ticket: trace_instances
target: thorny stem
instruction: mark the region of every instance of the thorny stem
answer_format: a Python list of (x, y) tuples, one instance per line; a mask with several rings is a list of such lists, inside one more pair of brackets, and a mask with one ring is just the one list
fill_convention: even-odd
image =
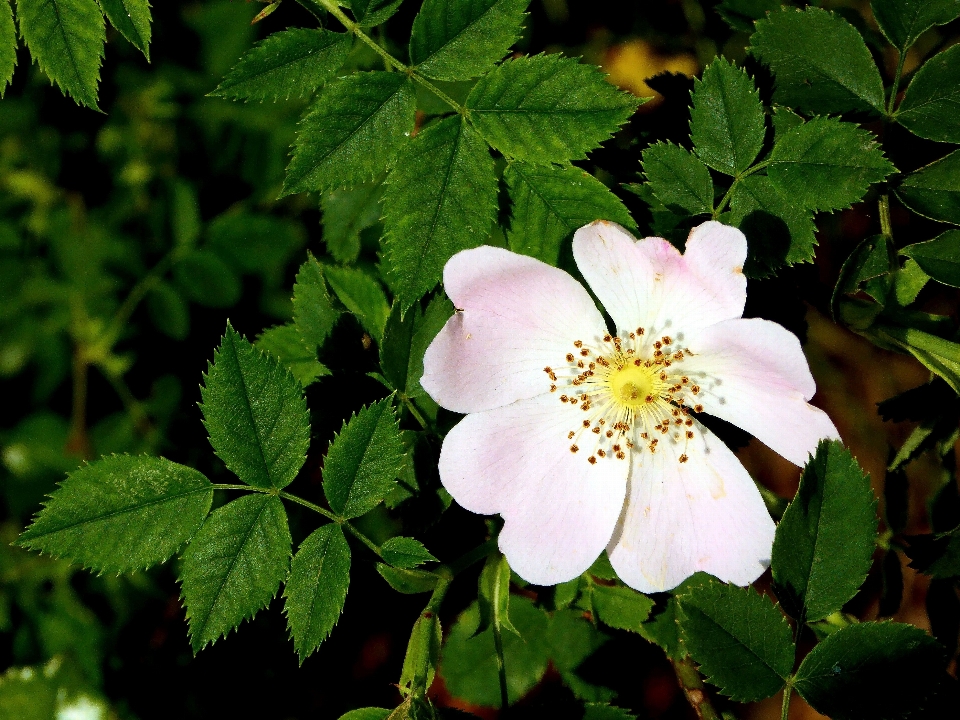
[(789, 681), (784, 688), (781, 712), (781, 720), (788, 720), (791, 696), (792, 692), (792, 685)]
[(720, 716), (714, 708), (707, 694), (702, 680), (691, 659), (687, 657), (680, 661), (671, 661), (681, 687), (688, 701), (696, 713), (699, 720), (721, 720)]
[(317, 1), (350, 32), (376, 52), (384, 61), (386, 65), (406, 74), (448, 104), (458, 113), (462, 115), (466, 112), (464, 107), (451, 98), (427, 79), (415, 72), (413, 68), (406, 65), (394, 57), (361, 29), (359, 24), (350, 19), (337, 5), (333, 0), (319, 0)]

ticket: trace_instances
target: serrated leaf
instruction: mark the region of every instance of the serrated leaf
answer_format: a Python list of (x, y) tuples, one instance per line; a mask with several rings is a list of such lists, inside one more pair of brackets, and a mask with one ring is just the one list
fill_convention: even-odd
[(244, 54), (210, 95), (217, 97), (259, 101), (301, 98), (318, 90), (345, 62), (351, 43), (351, 35), (322, 29), (291, 28), (287, 30), (273, 33)]
[(692, 215), (710, 213), (713, 209), (713, 183), (707, 166), (698, 158), (687, 150), (673, 144), (660, 142), (647, 148), (642, 155), (642, 167), (650, 188), (657, 199), (670, 209)]
[(768, 176), (753, 174), (739, 181), (733, 188), (730, 201), (730, 222), (743, 231), (748, 240), (748, 258), (743, 271), (750, 277), (765, 277), (785, 265), (812, 261), (817, 243), (815, 233), (816, 229), (812, 211), (796, 205), (779, 191)]
[(328, 266), (324, 273), (336, 296), (359, 321), (363, 327), (378, 343), (381, 339), (390, 310), (385, 293), (379, 282), (374, 278), (360, 269)]
[(165, 561), (193, 536), (209, 512), (214, 488), (202, 473), (162, 458), (149, 457), (111, 456), (82, 467), (68, 475), (31, 524), (18, 538), (19, 545), (77, 562), (101, 572), (124, 572), (142, 569)]
[(284, 590), (285, 603), (284, 607), (291, 635), (301, 663), (314, 652), (329, 635), (341, 615), (348, 589), (350, 578), (351, 553), (341, 527), (335, 523), (329, 523), (314, 531), (302, 542), (293, 558)]
[(299, 126), (293, 157), (288, 167), (282, 195), (310, 191), (325, 191), (368, 181), (391, 165), (397, 153), (413, 129), (415, 117), (415, 97), (410, 78), (401, 73), (381, 72), (362, 72), (346, 76), (326, 85)]
[(292, 542), (283, 505), (279, 498), (265, 494), (255, 493), (230, 502), (212, 513), (183, 554), (180, 579), (194, 653), (215, 641), (268, 604), (276, 594), (282, 580), (286, 577)]
[(808, 8), (802, 11), (784, 7), (780, 12), (772, 12), (756, 23), (756, 31), (752, 37), (750, 51), (771, 67), (776, 78), (775, 101), (800, 110), (816, 113), (839, 113), (858, 110), (884, 113), (884, 89), (880, 73), (860, 33), (843, 18), (819, 8)]
[(960, 143), (960, 116), (957, 111), (960, 106), (960, 46), (955, 45), (927, 60), (915, 74), (896, 113), (896, 120), (916, 135), (928, 139), (943, 142)]
[(607, 704), (589, 703), (585, 705), (585, 712), (582, 720), (636, 720), (636, 716), (624, 709)]
[(960, 0), (872, 0), (871, 5), (874, 16), (881, 30), (890, 42), (902, 52), (914, 44), (921, 34), (935, 25), (941, 25), (950, 22), (960, 16)]
[(281, 489), (293, 481), (305, 461), (310, 439), (309, 416), (301, 387), (289, 371), (275, 358), (254, 347), (228, 324), (225, 335), (204, 378), (201, 409), (214, 451), (243, 482), (257, 487)]
[(943, 233), (933, 240), (909, 245), (901, 249), (900, 253), (912, 259), (926, 275), (941, 283), (954, 287), (960, 287), (960, 230), (951, 230)]
[(398, 592), (405, 594), (415, 594), (432, 591), (440, 579), (437, 575), (428, 571), (412, 569), (398, 569), (384, 563), (377, 563), (377, 571), (391, 587)]
[(493, 160), (485, 144), (473, 129), (457, 115), (439, 121), (418, 134), (402, 154), (395, 168), (388, 177), (383, 203), (385, 229), (384, 249), (389, 261), (389, 271), (398, 301), (405, 310), (437, 284), (447, 260), (458, 251), (481, 245), (487, 238), (497, 209), (497, 184)]
[(101, 6), (112, 26), (118, 31), (132, 44), (143, 53), (146, 59), (150, 61), (149, 48), (151, 37), (151, 12), (149, 0), (100, 0)]
[(722, 693), (740, 702), (754, 701), (770, 697), (780, 690), (793, 668), (795, 649), (790, 627), (775, 605), (751, 588), (742, 588), (710, 580), (701, 585), (689, 587), (677, 596), (678, 608), (677, 618), (683, 643), (708, 681), (717, 686)]
[(766, 129), (764, 109), (754, 82), (745, 71), (719, 57), (703, 71), (702, 80), (695, 80), (692, 95), (690, 130), (695, 153), (710, 167), (726, 174), (735, 176), (748, 168), (756, 158), (763, 146)]
[(440, 657), (442, 638), (441, 625), (436, 613), (425, 610), (414, 623), (408, 643), (403, 663), (399, 685), (402, 692), (416, 691), (414, 695), (422, 695), (432, 683)]
[(472, 121), (486, 141), (510, 158), (543, 164), (580, 159), (614, 133), (630, 116), (639, 104), (638, 100), (608, 83), (598, 68), (556, 55), (539, 55), (508, 60), (480, 79), (469, 94), (466, 103)]
[(781, 5), (781, 0), (723, 0), (714, 9), (733, 29), (745, 32), (751, 32), (754, 28), (755, 21), (764, 18), (768, 12), (778, 10)]
[(0, 9), (0, 99), (2, 99), (8, 86), (12, 79), (15, 70), (17, 59), (17, 41), (16, 28), (14, 23), (12, 7), (8, 0), (4, 0)]
[(877, 326), (876, 330), (882, 339), (908, 352), (933, 372), (945, 380), (956, 393), (960, 394), (960, 345), (915, 328), (907, 328), (889, 325)]
[(188, 304), (181, 295), (171, 284), (161, 281), (152, 287), (146, 299), (147, 309), (153, 323), (162, 333), (175, 340), (184, 340), (189, 333), (190, 319)]
[(827, 211), (846, 208), (862, 199), (871, 184), (880, 182), (897, 170), (884, 156), (873, 135), (855, 125), (832, 118), (815, 118), (785, 133), (777, 140), (769, 159), (768, 175), (780, 192), (797, 204), (810, 209)]
[(837, 720), (897, 720), (920, 708), (928, 697), (932, 695), (944, 672), (945, 659), (942, 646), (922, 630), (907, 624), (895, 623), (862, 622), (842, 628), (819, 643), (806, 657), (797, 672), (794, 685), (799, 694), (816, 710)]
[(675, 662), (680, 662), (687, 655), (687, 651), (680, 641), (678, 628), (676, 620), (677, 612), (677, 601), (675, 596), (670, 596), (664, 608), (647, 619), (639, 628), (639, 633), (643, 638), (659, 647), (665, 652), (668, 659)]
[(413, 24), (409, 50), (411, 64), (423, 75), (441, 80), (466, 80), (481, 74), (503, 57), (519, 37), (529, 0), (425, 0)]
[(592, 602), (600, 621), (611, 627), (632, 632), (639, 632), (642, 624), (647, 620), (654, 605), (653, 601), (645, 595), (621, 585), (611, 586), (595, 584), (592, 589)]
[(294, 324), (309, 349), (321, 346), (333, 328), (340, 314), (334, 307), (327, 290), (322, 266), (308, 252), (308, 259), (300, 268), (295, 280), (293, 301), (294, 315)]
[(558, 167), (553, 165), (541, 166), (517, 161), (508, 165), (504, 177), (512, 204), (511, 220), (506, 236), (511, 250), (534, 257), (552, 265), (558, 263), (561, 243), (581, 227), (599, 219), (612, 221), (634, 230), (636, 225), (622, 202), (602, 183), (585, 171), (574, 166)]
[(396, 477), (403, 464), (404, 449), (392, 403), (392, 398), (388, 397), (363, 409), (344, 423), (340, 433), (331, 443), (323, 465), (323, 489), (332, 511), (345, 518), (357, 517), (374, 508), (392, 488)]
[(405, 569), (412, 569), (427, 562), (433, 562), (438, 561), (424, 546), (421, 542), (413, 538), (405, 537), (393, 537), (384, 542), (380, 547), (381, 555), (386, 562), (396, 568)]
[(240, 280), (234, 271), (216, 254), (207, 250), (193, 250), (178, 261), (173, 270), (174, 279), (189, 299), (207, 307), (230, 307), (240, 300), (241, 288)]
[(597, 628), (595, 624), (586, 619), (582, 611), (571, 609), (555, 611), (551, 616), (546, 640), (552, 665), (558, 671), (563, 682), (578, 699), (588, 701), (607, 701), (615, 697), (616, 692), (611, 688), (589, 682), (582, 677), (578, 671), (591, 655), (607, 642), (608, 636)]
[(848, 450), (837, 441), (821, 441), (813, 457), (804, 468), (797, 494), (787, 508), (777, 529), (773, 545), (771, 565), (777, 595), (785, 610), (793, 616), (812, 622), (826, 617), (839, 609), (855, 595), (870, 569), (877, 531), (876, 501), (867, 477)]
[(33, 58), (48, 77), (80, 104), (98, 111), (97, 100), (99, 78), (105, 40), (105, 25), (102, 12), (96, 0), (17, 0), (17, 18), (21, 34)]
[(960, 225), (960, 150), (954, 152), (906, 176), (903, 182), (896, 190), (897, 195), (905, 205), (915, 212), (929, 218)]
[(380, 349), (380, 362), (383, 373), (390, 386), (409, 398), (423, 396), (419, 382), (423, 372), (423, 355), (427, 347), (453, 313), (452, 303), (440, 294), (432, 299), (424, 313), (417, 304), (403, 316), (401, 304), (395, 303), (387, 323)]
[(383, 189), (382, 184), (374, 182), (348, 189), (344, 189), (325, 193), (321, 199), (323, 234), (323, 239), (329, 253), (339, 263), (350, 264), (356, 261), (361, 251), (360, 232), (377, 224), (380, 218), (380, 201)]
[(321, 377), (330, 375), (330, 370), (316, 359), (316, 349), (311, 350), (306, 344), (296, 326), (292, 323), (272, 327), (263, 332), (256, 340), (255, 346), (279, 359), (286, 366), (301, 385), (305, 388)]
[(480, 620), (475, 635), (483, 632), (491, 627), (503, 628), (520, 637), (519, 631), (512, 624), (509, 617), (510, 589), (511, 570), (505, 556), (494, 554), (487, 558), (478, 580), (478, 603), (480, 615)]
[(382, 23), (394, 14), (398, 9), (403, 0), (348, 0), (347, 3), (358, 23), (362, 27), (371, 27)]

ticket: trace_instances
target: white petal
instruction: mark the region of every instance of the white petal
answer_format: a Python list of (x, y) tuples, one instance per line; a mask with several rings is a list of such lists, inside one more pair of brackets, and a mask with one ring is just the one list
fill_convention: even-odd
[(707, 412), (734, 424), (750, 433), (788, 460), (799, 466), (804, 464), (821, 439), (840, 439), (837, 430), (825, 412), (805, 402), (814, 396), (816, 387), (800, 344), (794, 335), (778, 324), (762, 319), (736, 319), (719, 323), (704, 329), (689, 339), (693, 355), (684, 360), (683, 369), (702, 388), (697, 400)]
[(438, 468), (443, 485), (460, 505), (474, 513), (503, 515), (505, 524), (499, 537), (500, 547), (514, 570), (527, 581), (547, 586), (576, 578), (593, 563), (609, 542), (623, 505), (629, 463), (610, 459), (590, 465), (586, 443), (577, 453), (572, 452), (568, 433), (581, 427), (582, 415), (575, 407), (561, 403), (553, 393), (467, 416), (445, 437)]
[(636, 453), (630, 480), (626, 508), (608, 549), (612, 565), (625, 583), (643, 593), (670, 590), (697, 571), (705, 571), (727, 582), (745, 586), (756, 579), (769, 564), (775, 526), (752, 479), (732, 452), (697, 422), (697, 438), (681, 449), (689, 459), (683, 463), (678, 462), (678, 450), (667, 444), (652, 455), (648, 452)]
[(573, 246), (575, 259), (581, 272), (604, 307), (615, 321), (619, 332), (629, 332), (641, 326), (648, 333), (675, 335), (696, 330), (722, 320), (739, 317), (742, 313), (746, 296), (746, 280), (741, 270), (746, 257), (746, 239), (739, 230), (711, 221), (691, 230), (683, 256), (668, 241), (658, 238), (648, 238), (637, 241), (620, 226), (604, 221), (598, 221), (577, 231)]
[(549, 391), (551, 381), (543, 368), (565, 366), (565, 354), (575, 351), (574, 340), (591, 341), (607, 332), (603, 319), (586, 290), (568, 274), (537, 260), (502, 249), (484, 246), (459, 253), (449, 260), (444, 269), (444, 281), (447, 294), (459, 310), (447, 323), (426, 351), (421, 386), (444, 408), (465, 413), (499, 407)]

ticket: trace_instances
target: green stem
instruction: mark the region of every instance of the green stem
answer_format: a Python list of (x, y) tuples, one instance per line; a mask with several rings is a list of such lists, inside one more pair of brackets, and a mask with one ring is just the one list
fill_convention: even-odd
[(712, 214), (714, 221), (724, 211), (731, 198), (734, 189), (740, 181), (753, 174), (767, 167), (772, 163), (769, 159), (752, 166), (736, 177), (730, 187), (714, 210)]
[(421, 425), (424, 430), (432, 431), (432, 429), (427, 421), (415, 406), (412, 400), (405, 395), (401, 395), (401, 399), (404, 405), (411, 414), (417, 421)]
[(889, 195), (885, 193), (880, 196), (878, 205), (880, 218), (881, 231), (884, 236), (892, 240), (892, 227), (890, 211)]
[(105, 340), (108, 348), (113, 346), (120, 334), (124, 326), (138, 305), (146, 296), (161, 280), (163, 276), (179, 259), (184, 252), (184, 248), (175, 248), (165, 256), (132, 288), (112, 319), (109, 326), (102, 336)]
[(458, 103), (424, 77), (416, 72), (412, 72), (411, 76), (414, 81), (420, 84), (456, 110), (458, 114), (464, 115), (466, 112), (465, 108)]
[(788, 720), (789, 716), (789, 712), (792, 690), (792, 685), (789, 681), (785, 687), (783, 693), (783, 698), (781, 712), (781, 720)]
[(699, 720), (720, 720), (720, 716), (714, 708), (706, 692), (705, 687), (695, 666), (689, 656), (680, 661), (671, 661), (681, 687), (688, 701), (696, 713)]
[(899, 86), (906, 57), (906, 52), (900, 52), (898, 62), (887, 107), (887, 114), (888, 118), (892, 118), (894, 114), (894, 107), (899, 89)]
[[(346, 525), (346, 521), (333, 513), (320, 506), (285, 491), (279, 491), (279, 496), (292, 502), (299, 504), (312, 510), (335, 522)], [(269, 490), (265, 492), (273, 492)]]
[(501, 708), (505, 713), (508, 708), (509, 702), (504, 657), (501, 628), (499, 622), (494, 622), (492, 625), (494, 640), (500, 692), (501, 704)]

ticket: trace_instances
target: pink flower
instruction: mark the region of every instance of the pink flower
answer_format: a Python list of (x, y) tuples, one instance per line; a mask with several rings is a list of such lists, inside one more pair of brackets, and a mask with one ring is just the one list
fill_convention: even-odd
[(577, 231), (573, 241), (574, 258), (583, 276), (617, 327), (613, 335), (587, 291), (565, 272), (526, 256), (486, 246), (457, 253), (444, 268), (445, 289), (458, 310), (426, 350), (422, 386), (441, 406), (467, 415), (444, 440), (439, 466), (441, 481), (456, 501), (471, 512), (501, 515), (505, 521), (498, 542), (513, 569), (528, 582), (546, 585), (572, 580), (588, 568), (605, 548), (621, 580), (642, 592), (669, 590), (699, 570), (742, 586), (755, 580), (768, 565), (775, 528), (755, 484), (733, 453), (692, 414), (706, 412), (745, 429), (794, 464), (802, 465), (821, 439), (839, 437), (827, 414), (807, 403), (816, 388), (797, 337), (770, 320), (744, 319), (746, 238), (740, 231), (711, 221), (692, 230), (683, 255), (660, 237), (637, 241), (618, 225), (600, 220)]

